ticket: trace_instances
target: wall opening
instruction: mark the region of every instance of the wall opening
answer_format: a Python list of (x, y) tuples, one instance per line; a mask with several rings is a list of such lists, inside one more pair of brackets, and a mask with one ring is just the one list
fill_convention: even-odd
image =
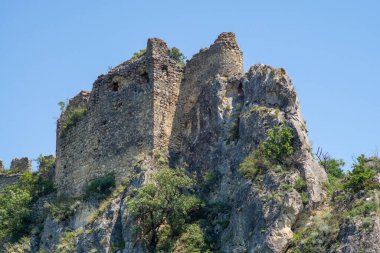
[(145, 83), (149, 83), (149, 77), (147, 72), (145, 72), (141, 74), (140, 75), (144, 81)]
[(242, 84), (240, 81), (238, 88), (238, 96), (244, 96), (244, 92), (243, 89)]
[(119, 86), (118, 82), (115, 82), (115, 81), (111, 83), (109, 87), (110, 90), (115, 92), (119, 90)]

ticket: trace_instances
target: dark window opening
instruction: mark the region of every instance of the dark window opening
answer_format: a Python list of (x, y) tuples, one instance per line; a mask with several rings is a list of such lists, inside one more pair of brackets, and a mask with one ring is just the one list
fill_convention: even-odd
[(140, 75), (145, 83), (149, 83), (149, 76), (147, 72), (145, 72)]
[(244, 96), (244, 92), (242, 87), (242, 83), (240, 81), (238, 88), (238, 95), (240, 96)]
[(119, 90), (119, 86), (118, 82), (112, 82), (110, 86), (110, 90), (115, 92)]
[(162, 65), (161, 68), (162, 71), (167, 73), (168, 71), (168, 66), (166, 65)]

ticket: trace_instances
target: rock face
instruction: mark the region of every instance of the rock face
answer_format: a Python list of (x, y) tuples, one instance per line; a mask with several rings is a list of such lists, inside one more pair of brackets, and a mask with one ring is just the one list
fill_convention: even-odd
[[(177, 165), (188, 164), (188, 168), (201, 174), (211, 170), (218, 176), (219, 181), (209, 197), (216, 202), (227, 203), (232, 206), (229, 226), (223, 231), (215, 231), (221, 238), (221, 252), (284, 252), (292, 235), (291, 228), (301, 211), (307, 208), (302, 203), (299, 193), (295, 190), (282, 194), (280, 188), (283, 183), (292, 184), (298, 176), (307, 180), (310, 201), (307, 206), (314, 206), (321, 202), (323, 196), (322, 185), (327, 179), (324, 170), (314, 161), (310, 152), (311, 148), (308, 140), (304, 121), (301, 116), (297, 97), (290, 80), (283, 69), (277, 69), (264, 65), (256, 65), (250, 68), (247, 74), (242, 74), (242, 57), (233, 34), (222, 34), (208, 50), (202, 51), (187, 63), (181, 88), (178, 109), (176, 114), (172, 140), (171, 152), (172, 164)], [(238, 171), (239, 165), (266, 137), (266, 133), (269, 129), (284, 124), (294, 129), (296, 137), (295, 161), (286, 176), (267, 173), (262, 182), (253, 182), (242, 178)], [(269, 201), (266, 196), (276, 193), (283, 201)], [(223, 63), (219, 65), (211, 64), (216, 58)]]

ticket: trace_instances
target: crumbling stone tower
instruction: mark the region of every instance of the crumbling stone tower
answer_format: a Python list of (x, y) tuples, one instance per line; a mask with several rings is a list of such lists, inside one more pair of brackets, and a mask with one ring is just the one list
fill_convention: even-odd
[[(109, 173), (115, 173), (116, 179), (121, 180), (127, 176), (135, 158), (140, 154), (154, 151), (167, 152), (178, 95), (180, 82), (182, 78), (182, 71), (175, 61), (170, 59), (167, 46), (162, 40), (153, 38), (148, 40), (146, 52), (143, 56), (136, 60), (127, 61), (116, 67), (106, 74), (98, 77), (94, 84), (91, 92), (82, 92), (70, 100), (68, 107), (59, 120), (57, 125), (56, 170), (55, 181), (59, 194), (79, 195), (89, 181)], [(78, 108), (83, 108), (85, 112), (79, 120), (68, 127), (64, 124), (70, 116), (71, 112)]]
[(25, 157), (21, 158), (16, 158), (11, 161), (11, 163), (10, 170), (14, 173), (21, 173), (29, 171), (31, 171), (32, 167), (32, 161), (29, 159)]

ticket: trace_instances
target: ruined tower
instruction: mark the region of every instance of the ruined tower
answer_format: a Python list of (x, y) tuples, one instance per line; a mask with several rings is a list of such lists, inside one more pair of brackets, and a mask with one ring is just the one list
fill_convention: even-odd
[[(92, 92), (82, 92), (72, 99), (59, 120), (57, 129), (56, 168), (55, 182), (57, 186), (59, 194), (80, 194), (87, 183), (93, 179), (109, 173), (114, 173), (118, 182), (127, 176), (135, 158), (141, 154), (155, 151), (166, 152), (168, 148), (173, 119), (177, 101), (182, 73), (181, 67), (174, 60), (170, 59), (167, 45), (162, 40), (153, 38), (148, 40), (145, 54), (137, 59), (127, 61), (114, 68), (105, 75), (100, 75), (93, 85)], [(76, 111), (80, 116), (75, 118)]]

